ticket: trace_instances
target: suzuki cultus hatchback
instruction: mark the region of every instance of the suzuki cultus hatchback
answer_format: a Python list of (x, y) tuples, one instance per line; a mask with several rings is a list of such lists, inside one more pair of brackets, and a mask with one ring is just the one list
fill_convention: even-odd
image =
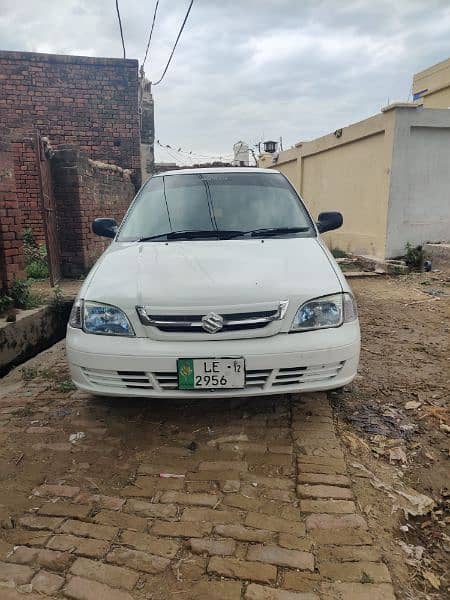
[(349, 383), (357, 373), (360, 345), (360, 333), (354, 296), (334, 259), (318, 233), (339, 227), (343, 223), (340, 213), (320, 213), (318, 223), (314, 223), (299, 196), (282, 173), (255, 168), (179, 170), (158, 174), (144, 183), (119, 228), (113, 219), (99, 218), (93, 222), (93, 232), (114, 239), (88, 275), (75, 302), (68, 327), (67, 352), (72, 378), (77, 387), (97, 395), (189, 398), (242, 396), (336, 389)]

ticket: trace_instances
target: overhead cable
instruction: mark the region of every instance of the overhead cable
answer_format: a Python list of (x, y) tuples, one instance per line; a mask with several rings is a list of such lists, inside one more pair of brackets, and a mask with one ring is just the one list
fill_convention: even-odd
[(120, 12), (118, 0), (116, 0), (116, 10), (119, 24), (121, 40), (122, 44), (123, 52), (123, 58), (125, 61), (126, 57), (126, 54), (124, 38)]
[(170, 64), (179, 40), (180, 38), (190, 13), (194, 0), (191, 0), (184, 19), (178, 34), (176, 40), (169, 57), (168, 61), (164, 70), (159, 80), (152, 85), (157, 85), (161, 83), (167, 71)]
[(144, 59), (143, 59), (141, 68), (143, 69), (144, 66), (147, 59), (148, 54), (151, 41), (154, 28), (157, 11), (158, 10), (159, 0), (157, 0), (156, 3), (154, 11), (152, 23), (150, 31), (146, 49)]

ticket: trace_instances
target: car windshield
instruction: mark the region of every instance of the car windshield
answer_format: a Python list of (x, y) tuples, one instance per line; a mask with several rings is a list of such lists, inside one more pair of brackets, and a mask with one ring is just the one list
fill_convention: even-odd
[(286, 235), (315, 236), (315, 230), (306, 209), (288, 181), (279, 173), (267, 173), (205, 172), (196, 174), (175, 174), (152, 177), (141, 190), (130, 209), (119, 231), (118, 241), (158, 241), (169, 239), (216, 239), (221, 237), (236, 238), (247, 235), (268, 236)]

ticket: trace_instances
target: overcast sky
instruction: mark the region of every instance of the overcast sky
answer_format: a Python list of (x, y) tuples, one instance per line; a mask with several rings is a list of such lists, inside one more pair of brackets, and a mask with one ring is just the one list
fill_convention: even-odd
[[(207, 155), (230, 155), (234, 142), (241, 139), (253, 144), (262, 139), (283, 139), (285, 148), (301, 140), (311, 139), (374, 114), (390, 101), (407, 101), (414, 73), (450, 56), (450, 1), (444, 0), (194, 0), (194, 5), (173, 61), (163, 82), (154, 88), (157, 139), (176, 148)], [(0, 49), (101, 56), (122, 57), (122, 50), (113, 0), (0, 0)], [(160, 0), (156, 24), (146, 68), (147, 77), (155, 81), (160, 77), (190, 0)], [(156, 0), (120, 0), (127, 56), (142, 61)], [(165, 150), (158, 149), (157, 158), (165, 161), (172, 160)]]

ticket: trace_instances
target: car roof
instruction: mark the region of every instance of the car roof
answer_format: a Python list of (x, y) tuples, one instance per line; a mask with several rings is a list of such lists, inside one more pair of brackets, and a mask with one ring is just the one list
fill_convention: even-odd
[(192, 174), (226, 173), (272, 173), (270, 174), (279, 173), (279, 171), (272, 169), (267, 169), (255, 167), (220, 167), (212, 168), (198, 168), (176, 169), (155, 174), (154, 177), (175, 175)]

